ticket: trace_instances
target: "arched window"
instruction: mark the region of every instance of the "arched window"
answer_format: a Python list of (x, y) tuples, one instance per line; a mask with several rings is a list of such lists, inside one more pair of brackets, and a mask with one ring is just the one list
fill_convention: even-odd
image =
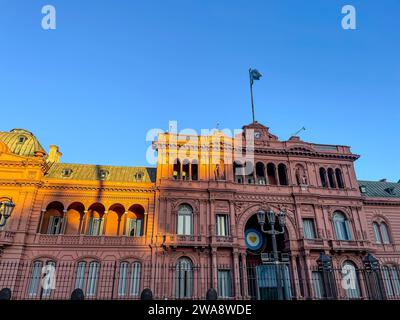
[(335, 176), (334, 171), (332, 168), (328, 168), (328, 175), (329, 187), (332, 188), (336, 188)]
[[(141, 265), (139, 262), (135, 262), (130, 265), (128, 262), (121, 262), (120, 266), (118, 286), (118, 296), (123, 297), (128, 295), (132, 297), (133, 296), (138, 296), (140, 288), (140, 279)], [(129, 287), (129, 292), (128, 290)]]
[(256, 165), (256, 176), (257, 184), (260, 184), (264, 185), (266, 184), (265, 173), (265, 167), (263, 163), (261, 162), (257, 162)]
[(66, 218), (65, 222), (66, 222), (65, 234), (73, 235), (79, 234), (81, 233), (82, 223), (84, 215), (85, 210), (85, 206), (81, 203), (79, 202), (75, 202), (71, 204), (70, 204), (67, 210)]
[(347, 298), (352, 299), (358, 299), (361, 297), (359, 280), (356, 267), (353, 262), (349, 261), (345, 261), (343, 264), (342, 269), (342, 285), (344, 290), (345, 290)]
[(95, 261), (91, 261), (89, 264), (89, 268), (87, 268), (87, 261), (80, 261), (77, 266), (76, 273), (75, 288), (81, 289), (88, 298), (96, 296), (96, 292), (99, 275), (100, 266), (99, 262)]
[[(38, 295), (44, 296), (48, 296), (51, 294), (51, 290), (55, 288), (55, 262), (50, 260), (44, 264), (43, 261), (35, 261), (32, 266), (28, 289), (28, 295), (32, 298), (40, 296)], [(48, 276), (49, 281), (44, 283), (46, 286), (42, 288), (41, 281), (44, 275)]]
[(198, 180), (198, 164), (197, 160), (193, 160), (191, 164), (191, 179), (195, 181)]
[(193, 293), (193, 266), (191, 260), (185, 257), (181, 257), (177, 262), (176, 267), (176, 277), (175, 286), (176, 284), (175, 292), (176, 298), (180, 299), (185, 298), (191, 298)]
[(193, 211), (191, 207), (191, 206), (184, 204), (185, 205), (180, 205), (178, 210), (177, 229), (177, 234), (180, 235), (192, 235), (193, 233)]
[(328, 186), (326, 175), (326, 171), (325, 168), (320, 168), (319, 172), (320, 174), (320, 178), (322, 187), (327, 188)]
[(131, 237), (138, 237), (143, 236), (144, 232), (144, 217), (145, 209), (139, 204), (135, 204), (130, 207), (126, 216), (125, 229), (125, 235)]
[(388, 297), (391, 298), (395, 298), (393, 297), (399, 298), (400, 296), (400, 285), (399, 270), (397, 266), (390, 266), (386, 265), (382, 267), (382, 269), (383, 277), (385, 285), (386, 292)]
[(383, 221), (380, 226), (381, 235), (383, 243), (386, 244), (390, 244), (390, 239), (387, 225), (386, 225)]
[(375, 243), (380, 244), (382, 243), (381, 238), (379, 227), (378, 223), (374, 222), (372, 225), (373, 229), (374, 239)]
[(190, 164), (189, 160), (185, 159), (183, 162), (182, 169), (182, 179), (185, 180), (189, 180), (190, 176), (189, 170), (190, 166)]
[(333, 222), (337, 241), (338, 240), (351, 240), (351, 238), (350, 227), (349, 222), (345, 216), (345, 215), (340, 212), (336, 212), (333, 217)]
[(281, 163), (281, 164), (278, 165), (278, 171), (279, 181), (280, 185), (288, 185), (287, 170), (286, 165)]
[(342, 189), (344, 188), (344, 184), (343, 179), (342, 172), (338, 167), (335, 171), (336, 179), (338, 187), (338, 188)]
[(179, 159), (175, 159), (174, 161), (173, 170), (173, 178), (176, 179), (180, 179), (181, 177), (181, 164)]
[(45, 212), (43, 212), (42, 217), (41, 228), (40, 233), (45, 234), (52, 234), (54, 235), (59, 234), (62, 232), (64, 220), (64, 208), (63, 204), (57, 201), (54, 201), (48, 205)]
[(271, 163), (268, 163), (267, 166), (267, 172), (268, 180), (268, 184), (273, 185), (277, 185), (276, 169), (275, 164)]

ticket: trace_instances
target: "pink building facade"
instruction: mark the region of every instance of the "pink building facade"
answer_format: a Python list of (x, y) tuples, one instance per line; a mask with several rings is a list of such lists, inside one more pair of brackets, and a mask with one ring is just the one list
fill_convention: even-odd
[[(346, 146), (306, 143), (296, 136), (282, 142), (264, 126), (256, 122), (243, 127), (243, 138), (248, 132), (254, 137), (253, 160), (238, 161), (227, 156), (227, 150), (233, 150), (233, 140), (221, 135), (218, 145), (210, 147), (208, 141), (192, 145), (187, 137), (173, 138), (167, 134), (161, 136), (152, 144), (158, 155), (157, 168), (97, 166), (61, 163), (58, 148), (53, 146), (47, 154), (34, 136), (26, 131), (1, 133), (0, 170), (1, 196), (11, 198), (16, 205), (12, 215), (0, 232), (0, 286), (12, 289), (14, 299), (37, 298), (67, 299), (74, 288), (81, 288), (89, 299), (138, 299), (143, 288), (150, 288), (157, 299), (204, 299), (208, 288), (214, 288), (222, 299), (263, 299), (274, 298), (297, 299), (400, 299), (400, 184), (383, 181), (357, 181), (354, 163), (359, 157)], [(256, 215), (260, 210), (286, 213), (284, 228), (276, 222), (275, 229), (285, 231), (276, 237), (280, 264), (278, 276), (272, 267), (272, 237), (261, 231)], [(39, 276), (48, 265), (55, 267), (56, 274), (53, 287), (44, 289)], [(26, 144), (32, 142), (30, 154), (13, 141), (22, 135), (27, 136)], [(187, 152), (174, 154), (171, 150), (183, 145), (187, 144)], [(204, 148), (211, 150), (206, 159), (203, 155)], [(217, 162), (209, 160), (221, 152)]]

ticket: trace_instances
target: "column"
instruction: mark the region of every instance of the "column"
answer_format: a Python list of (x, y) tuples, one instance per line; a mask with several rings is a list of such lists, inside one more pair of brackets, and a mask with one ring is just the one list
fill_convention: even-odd
[(63, 212), (62, 229), (61, 227), (60, 234), (65, 234), (65, 232), (67, 224), (68, 215), (67, 214), (68, 210), (66, 209), (64, 209)]
[(41, 212), (40, 220), (38, 229), (38, 233), (41, 233), (41, 231), (43, 223), (43, 219), (46, 212), (46, 209), (42, 209)]
[(213, 248), (211, 249), (212, 251), (212, 286), (216, 291), (218, 287), (218, 274), (217, 257), (217, 248)]
[(239, 260), (239, 256), (238, 249), (234, 248), (236, 249), (233, 249), (233, 265), (234, 273), (233, 277), (234, 281), (233, 286), (234, 284), (234, 289), (235, 295), (234, 295), (236, 299), (241, 299), (240, 284), (240, 277)]
[(80, 222), (80, 226), (78, 232), (78, 234), (85, 234), (86, 229), (87, 219), (89, 211), (88, 210), (84, 210), (83, 215), (82, 217), (81, 215)]
[(246, 252), (242, 252), (241, 254), (242, 270), (242, 276), (243, 294), (243, 299), (248, 299), (249, 294), (248, 293), (248, 286), (247, 269)]

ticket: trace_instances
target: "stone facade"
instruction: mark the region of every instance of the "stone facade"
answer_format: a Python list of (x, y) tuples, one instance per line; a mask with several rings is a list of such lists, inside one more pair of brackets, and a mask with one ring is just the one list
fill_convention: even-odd
[[(299, 299), (318, 298), (320, 294), (314, 282), (322, 256), (329, 257), (333, 270), (341, 270), (344, 264), (351, 264), (358, 270), (365, 270), (366, 257), (375, 257), (381, 266), (389, 266), (391, 271), (400, 266), (400, 183), (357, 181), (354, 164), (358, 157), (346, 146), (306, 143), (296, 136), (282, 142), (264, 126), (256, 122), (243, 127), (244, 140), (252, 134), (254, 138), (254, 160), (237, 162), (228, 151), (237, 150), (232, 139), (219, 132), (209, 137), (160, 135), (153, 145), (158, 154), (158, 168), (97, 166), (61, 163), (58, 148), (52, 145), (48, 155), (33, 135), (24, 129), (0, 134), (0, 172), (1, 196), (12, 199), (16, 205), (11, 217), (0, 233), (0, 262), (15, 261), (28, 263), (53, 261), (56, 265), (65, 262), (100, 262), (115, 263), (117, 272), (121, 272), (119, 265), (123, 262), (169, 266), (173, 268), (142, 270), (140, 288), (150, 287), (157, 298), (203, 298), (208, 287), (219, 288), (228, 281), (231, 286), (222, 293), (229, 298), (255, 298), (254, 290), (250, 285), (249, 266), (261, 265), (261, 253), (271, 253), (271, 237), (262, 235), (262, 249), (250, 250), (245, 235), (247, 230), (260, 228), (255, 217), (258, 210), (286, 211), (285, 234), (278, 236), (278, 250), (286, 255), (291, 281), (291, 297)], [(179, 272), (174, 266), (189, 263), (192, 274), (197, 273), (189, 289), (181, 293), (175, 277)], [(359, 278), (359, 297), (368, 298), (368, 284)], [(398, 279), (392, 275), (390, 280), (395, 292)], [(387, 292), (389, 283), (386, 278), (383, 282)], [(253, 170), (245, 171), (246, 162)]]

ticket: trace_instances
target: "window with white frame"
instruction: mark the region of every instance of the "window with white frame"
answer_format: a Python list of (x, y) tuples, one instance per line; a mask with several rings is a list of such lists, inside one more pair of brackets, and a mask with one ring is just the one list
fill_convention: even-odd
[(89, 265), (88, 277), (87, 282), (86, 295), (89, 297), (95, 296), (96, 292), (98, 279), (99, 271), (99, 263), (95, 261), (91, 261)]
[(178, 210), (177, 229), (177, 234), (182, 235), (192, 235), (193, 233), (193, 212), (192, 208), (188, 205), (184, 204), (186, 205), (181, 205)]
[(314, 239), (316, 238), (316, 234), (315, 229), (314, 219), (310, 218), (306, 218), (304, 219), (303, 220), (304, 234), (304, 238), (307, 239)]
[(193, 265), (190, 259), (184, 257), (179, 259), (176, 265), (175, 294), (177, 298), (191, 298), (193, 293)]
[[(118, 286), (118, 295), (122, 297), (129, 295), (130, 296), (138, 296), (140, 288), (140, 281), (141, 265), (138, 261), (131, 264), (127, 262), (122, 262), (120, 265), (119, 279)], [(127, 291), (129, 287), (129, 292)]]
[(226, 214), (217, 214), (216, 217), (216, 228), (217, 236), (229, 236), (229, 232), (228, 215)]
[(379, 227), (378, 223), (374, 222), (372, 225), (373, 229), (374, 239), (375, 243), (380, 244), (382, 243), (381, 238)]
[(383, 222), (380, 225), (380, 229), (383, 243), (386, 244), (390, 244), (390, 241), (388, 229), (387, 225)]
[(101, 218), (90, 217), (88, 223), (88, 230), (87, 234), (93, 236), (98, 236), (102, 234), (103, 228), (103, 219)]
[(387, 266), (387, 265), (382, 267), (383, 279), (384, 279), (385, 287), (388, 298), (395, 298), (393, 297), (399, 298), (400, 296), (400, 284), (399, 271), (397, 266)]
[(80, 261), (82, 262), (79, 262), (77, 267), (75, 285), (75, 289), (80, 289), (84, 291), (85, 278), (86, 266), (86, 262), (84, 261)]
[(218, 296), (221, 298), (227, 298), (232, 296), (232, 283), (231, 274), (229, 270), (218, 270)]
[(50, 216), (49, 219), (48, 225), (47, 234), (54, 234), (52, 235), (60, 234), (62, 229), (62, 225), (64, 220), (62, 217), (58, 216)]
[(31, 274), (28, 289), (28, 295), (31, 297), (36, 297), (40, 292), (40, 285), (42, 269), (43, 264), (42, 261), (35, 261), (32, 266)]
[(322, 299), (325, 295), (325, 289), (323, 281), (323, 276), (321, 272), (319, 271), (313, 271), (312, 274), (312, 283), (314, 291), (314, 297), (317, 299)]
[(127, 218), (126, 224), (127, 228), (126, 233), (128, 236), (137, 237), (139, 237), (143, 235), (143, 219), (137, 218)]
[(32, 266), (30, 278), (28, 288), (28, 295), (33, 298), (33, 297), (44, 296), (49, 296), (55, 284), (55, 265), (56, 265), (54, 261), (47, 261), (45, 264), (41, 261), (35, 261)]
[(350, 226), (349, 222), (345, 216), (340, 212), (336, 212), (333, 217), (333, 222), (337, 241), (338, 240), (343, 240), (347, 241), (351, 240)]

